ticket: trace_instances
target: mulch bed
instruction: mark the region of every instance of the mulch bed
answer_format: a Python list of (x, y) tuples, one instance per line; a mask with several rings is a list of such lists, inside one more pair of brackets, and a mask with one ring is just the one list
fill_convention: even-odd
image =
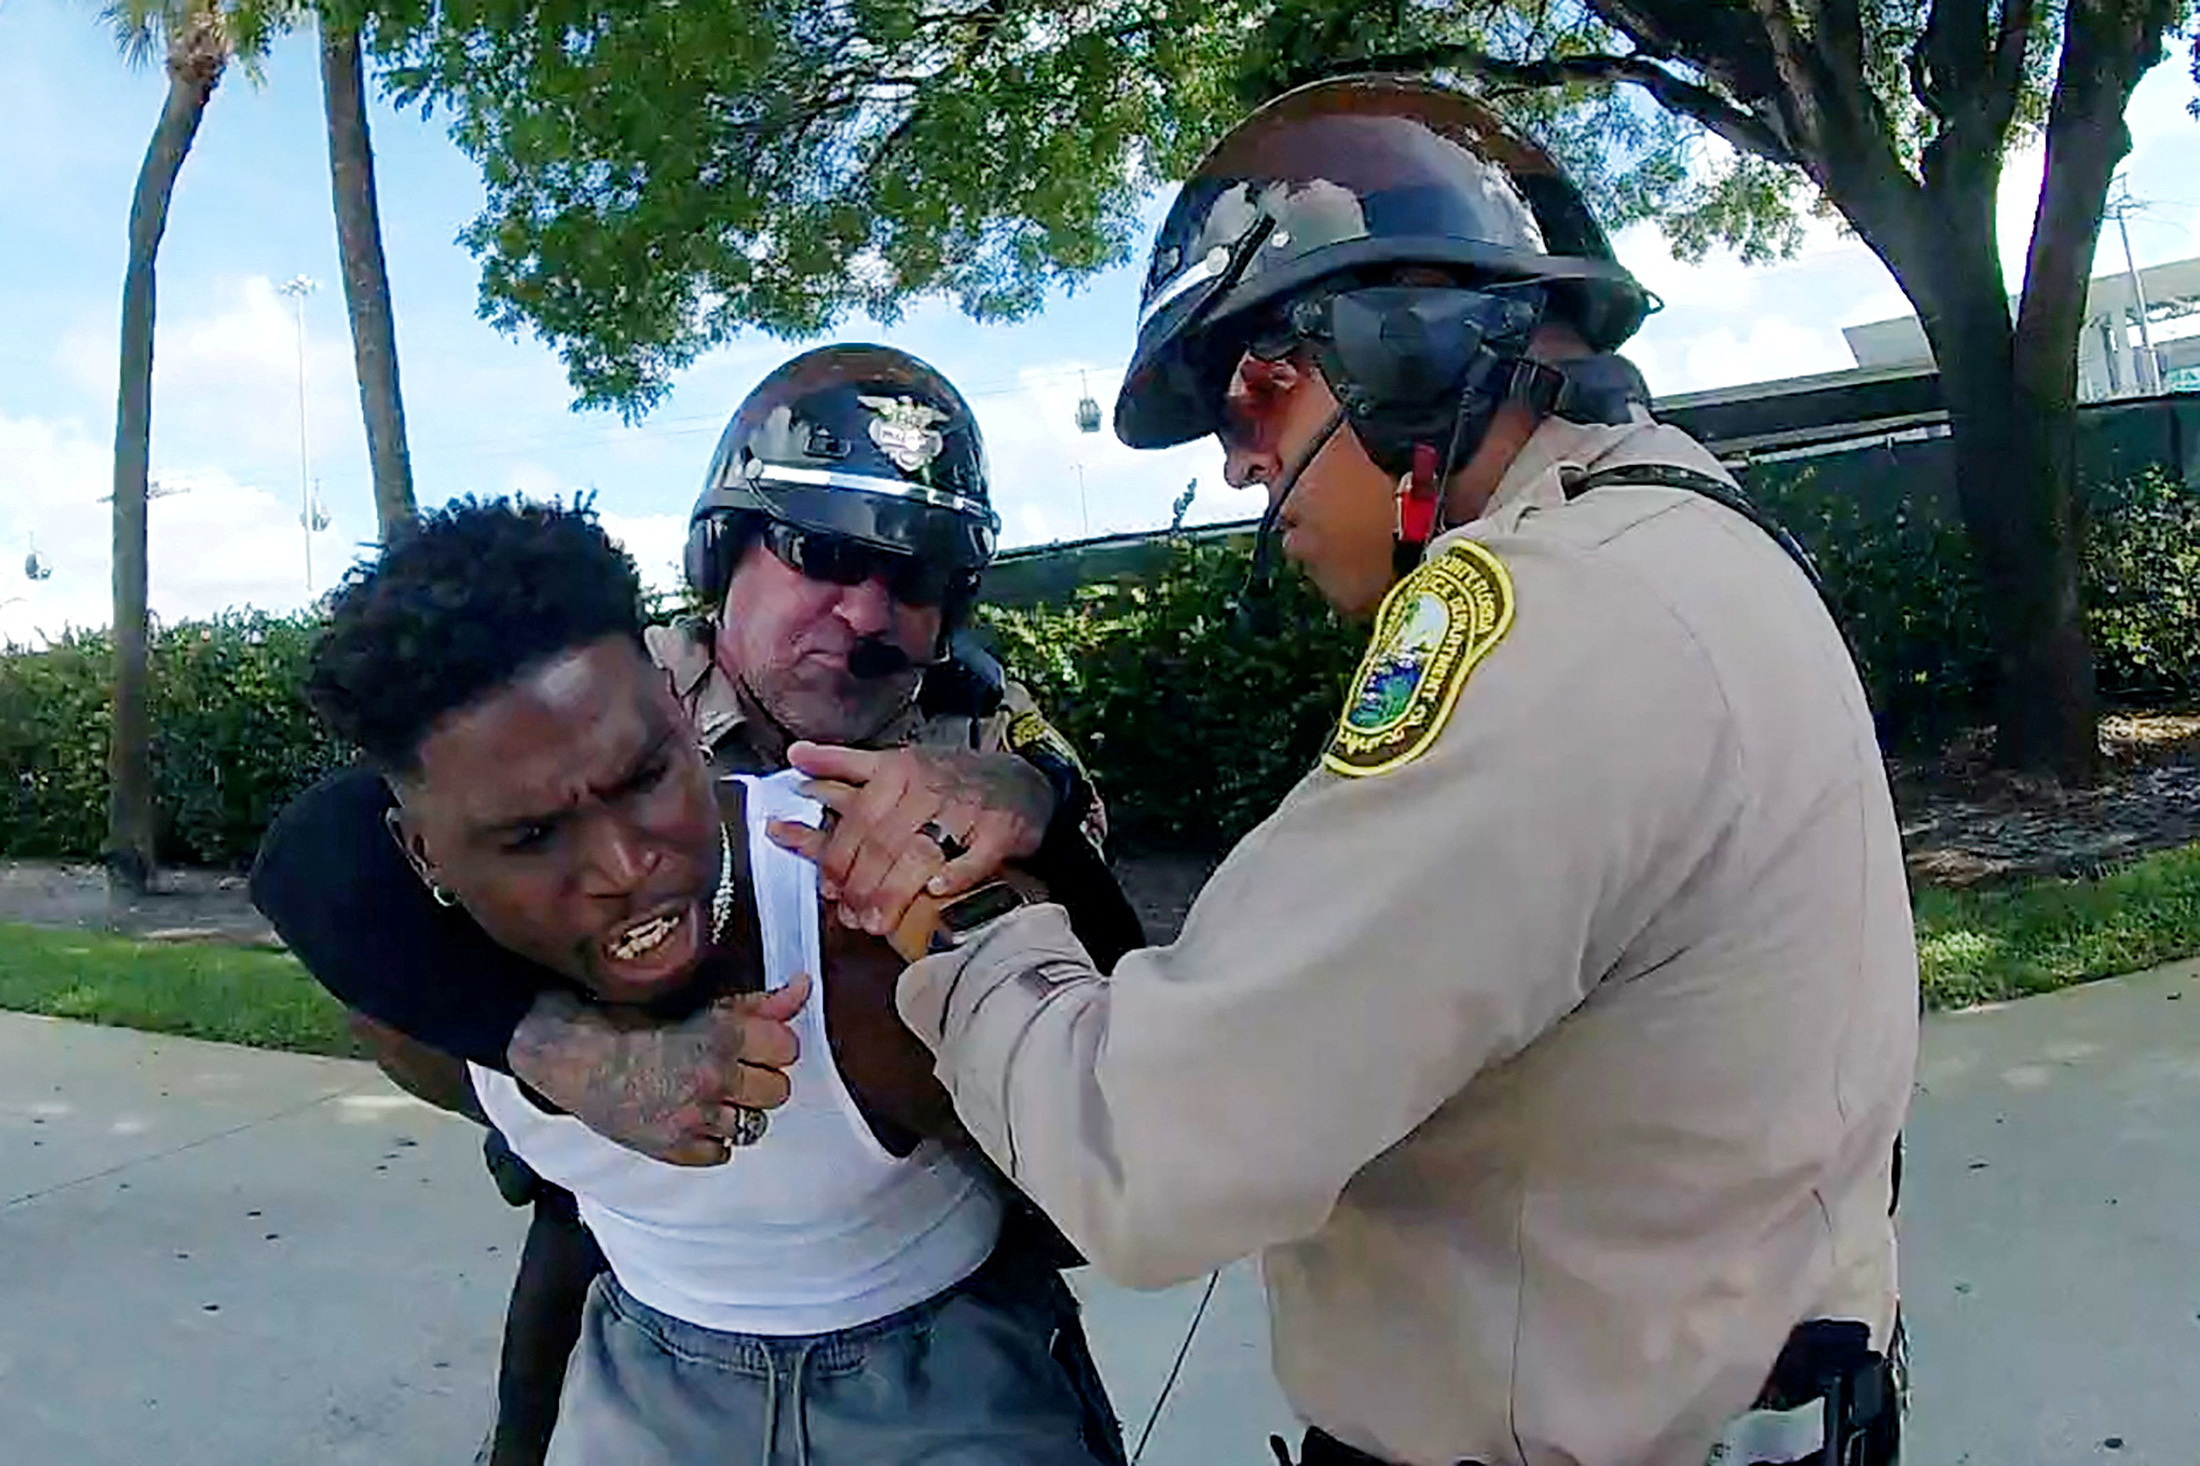
[(2200, 841), (2200, 712), (2119, 712), (2103, 719), (2101, 740), (2108, 767), (2102, 784), (2089, 790), (2067, 790), (2051, 782), (2015, 776), (1991, 767), (1989, 732), (1967, 734), (1933, 757), (1889, 761), (1911, 877), (1916, 884), (1955, 888), (2041, 877), (2092, 877), (2145, 854)]

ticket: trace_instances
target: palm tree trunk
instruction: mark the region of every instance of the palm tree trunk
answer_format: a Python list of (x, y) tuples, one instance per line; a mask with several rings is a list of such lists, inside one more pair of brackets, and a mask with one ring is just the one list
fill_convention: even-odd
[(414, 516), (415, 504), (405, 431), (389, 282), (381, 235), (365, 91), (363, 60), (357, 33), (322, 20), (321, 51), (332, 190), (347, 305), (371, 464), (380, 537), (387, 544), (395, 530)]
[(167, 55), (168, 93), (136, 183), (129, 220), (129, 252), (123, 299), (114, 475), (112, 564), (114, 681), (109, 757), (110, 798), (106, 859), (111, 885), (140, 893), (149, 887), (154, 867), (155, 828), (148, 693), (148, 564), (147, 517), (157, 256), (174, 185), (227, 60), (226, 49), (208, 44), (196, 26), (186, 28)]

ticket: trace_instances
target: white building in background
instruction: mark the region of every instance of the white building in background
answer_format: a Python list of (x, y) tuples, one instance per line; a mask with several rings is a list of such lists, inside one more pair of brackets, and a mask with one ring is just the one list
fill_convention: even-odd
[[(2137, 271), (2137, 291), (2131, 274), (2120, 272), (2095, 278), (2089, 285), (2079, 359), (2079, 400), (2094, 401), (2166, 392), (2200, 390), (2200, 257)], [(1844, 328), (1843, 334), (1860, 369), (1894, 369), (1931, 366), (1932, 358), (1923, 329), (1915, 315)], [(2142, 335), (2150, 341), (2157, 369), (2149, 377)], [(2138, 326), (2143, 310), (2146, 332)]]

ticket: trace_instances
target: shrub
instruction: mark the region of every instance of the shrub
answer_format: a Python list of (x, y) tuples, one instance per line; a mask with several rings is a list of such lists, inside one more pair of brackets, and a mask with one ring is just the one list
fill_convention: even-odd
[(1016, 611), (987, 608), (983, 615), (1002, 656), (1087, 760), (1109, 803), (1112, 827), (1131, 846), (1218, 850), (1227, 847), (1268, 813), (1311, 764), (1334, 720), (1363, 638), (1339, 623), (1301, 577), (1281, 572), (1272, 594), (1281, 629), (1270, 637), (1240, 626), (1233, 607), (1250, 562), (1243, 549), (1173, 544), (1165, 570), (1144, 583), (1085, 587), (1069, 607)]
[(1982, 595), (1968, 539), (1955, 519), (1901, 497), (1860, 495), (1852, 485), (1831, 485), (1808, 465), (1788, 472), (1756, 472), (1746, 485), (1751, 498), (1799, 539), (1818, 563), (1830, 602), (1857, 658), (1884, 741), (1898, 745), (1930, 738), (1979, 715), (1993, 686), (1994, 659), (1984, 618)]
[[(1175, 541), (1157, 571), (1130, 582), (1085, 586), (1067, 605), (980, 611), (1001, 654), (1087, 758), (1126, 845), (1220, 851), (1266, 815), (1308, 767), (1333, 721), (1365, 633), (1338, 623), (1297, 575), (1280, 573), (1275, 590), (1279, 634), (1253, 635), (1232, 614), (1249, 562), (1245, 547)], [(271, 813), (345, 753), (321, 733), (298, 693), (316, 618), (241, 614), (159, 630), (152, 647), (154, 763), (162, 860), (223, 865), (247, 862)], [(1799, 535), (1818, 558), (1889, 743), (1915, 743), (1982, 714), (1993, 668), (1971, 554), (1958, 524), (1889, 493), (1863, 494), (1829, 484), (1808, 466), (1752, 476), (1751, 494)], [(2089, 495), (2085, 568), (2088, 616), (2104, 694), (2124, 700), (2200, 697), (2200, 500), (2158, 470)], [(103, 845), (110, 649), (104, 634), (73, 635), (44, 650), (0, 655), (0, 855), (92, 858)]]
[[(157, 629), (150, 647), (152, 754), (157, 816), (156, 852), (166, 862), (233, 866), (248, 862), (267, 823), (284, 802), (346, 755), (321, 730), (299, 694), (316, 620), (240, 613)], [(104, 846), (111, 644), (105, 632), (70, 634), (44, 650), (0, 655), (0, 766), (14, 775), (0, 791), (0, 854), (50, 858), (95, 858)]]
[(2088, 626), (2103, 695), (2121, 700), (2150, 702), (2188, 698), (2200, 691), (2200, 499), (2158, 467), (2096, 493), (2089, 500), (2084, 589)]
[[(1003, 654), (1084, 753), (1128, 845), (1220, 850), (1260, 820), (1308, 768), (1333, 720), (1360, 646), (1360, 633), (1339, 625), (1296, 576), (1278, 581), (1284, 630), (1271, 640), (1238, 631), (1227, 604), (1247, 572), (1243, 547), (1178, 544), (1163, 569), (1134, 584), (1087, 586), (1067, 607), (986, 612)], [(1807, 466), (1752, 476), (1751, 496), (1802, 539), (1819, 563), (1830, 600), (1854, 650), (1885, 742), (1915, 746), (1982, 717), (1995, 671), (1979, 583), (1966, 536), (1953, 517), (1888, 494), (1860, 494)], [(2085, 566), (2088, 616), (2104, 694), (2122, 700), (2200, 697), (2200, 501), (2159, 470), (2090, 495)]]

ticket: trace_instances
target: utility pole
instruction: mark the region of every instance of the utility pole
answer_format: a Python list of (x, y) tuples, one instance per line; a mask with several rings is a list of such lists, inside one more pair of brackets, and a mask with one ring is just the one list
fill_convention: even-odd
[(2147, 303), (2141, 278), (2136, 268), (2128, 234), (2127, 213), (2144, 206), (2130, 197), (2127, 180), (2118, 178), (2119, 194), (2109, 207), (2117, 223), (2127, 266), (2127, 278), (2132, 295), (2140, 343), (2136, 373), (2136, 384), (2143, 395), (2159, 395), (2162, 390), (2159, 362), (2151, 343)]
[(313, 589), (312, 536), (315, 528), (310, 473), (310, 452), (307, 407), (304, 304), (305, 296), (317, 288), (317, 283), (301, 274), (278, 287), (279, 293), (291, 298), (295, 308), (297, 379), (297, 405), (300, 449), (301, 523), (304, 539), (306, 588), (310, 599)]

